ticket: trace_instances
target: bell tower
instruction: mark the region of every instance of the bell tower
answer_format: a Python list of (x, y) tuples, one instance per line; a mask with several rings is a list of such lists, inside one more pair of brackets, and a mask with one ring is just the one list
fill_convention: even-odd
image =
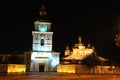
[(52, 44), (53, 46), (52, 42), (53, 32), (51, 30), (51, 25), (52, 23), (47, 20), (47, 12), (45, 10), (45, 6), (41, 6), (41, 11), (39, 12), (40, 16), (40, 19), (34, 22), (34, 31), (32, 31), (32, 38), (33, 36), (32, 41), (33, 39), (32, 44), (31, 60), (30, 63), (30, 71), (42, 72), (51, 71), (56, 71), (57, 67), (57, 66), (59, 63), (59, 54), (61, 53), (52, 51)]
[(35, 31), (32, 31), (33, 38), (33, 42), (32, 47), (33, 51), (38, 52), (48, 52), (52, 51), (52, 40), (53, 32), (51, 32), (51, 25), (52, 23), (48, 21), (46, 16), (47, 14), (47, 12), (45, 10), (45, 6), (41, 6), (41, 11), (39, 12), (40, 16), (40, 20), (34, 22), (34, 27)]

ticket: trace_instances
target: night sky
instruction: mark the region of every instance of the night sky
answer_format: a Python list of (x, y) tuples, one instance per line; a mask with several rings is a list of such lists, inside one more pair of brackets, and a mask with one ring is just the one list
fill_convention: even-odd
[(115, 59), (120, 58), (120, 53), (119, 48), (115, 46), (114, 39), (114, 34), (115, 36), (117, 29), (116, 31), (117, 24), (116, 26), (117, 18), (120, 13), (120, 9), (119, 2), (118, 2), (114, 0), (107, 2), (100, 0), (102, 1), (88, 1), (84, 0), (79, 2), (74, 0), (65, 0), (53, 0), (43, 0), (25, 1), (19, 0), (21, 1), (15, 0), (17, 1), (5, 1), (0, 3), (1, 4), (0, 9), (0, 53), (8, 53), (21, 52), (32, 50), (32, 30), (34, 30), (34, 21), (38, 20), (40, 17), (39, 15), (40, 7), (43, 3), (46, 7), (46, 11), (48, 12), (48, 15), (47, 15), (49, 19), (52, 23), (52, 31), (54, 32), (53, 39), (53, 51), (57, 51), (61, 52), (61, 56), (62, 55), (64, 51), (66, 46), (70, 46), (70, 48), (74, 46), (78, 39), (78, 36), (81, 35), (83, 40), (83, 42), (85, 45), (89, 43), (93, 46), (95, 46), (96, 51), (98, 55), (103, 56), (106, 58), (111, 58)]

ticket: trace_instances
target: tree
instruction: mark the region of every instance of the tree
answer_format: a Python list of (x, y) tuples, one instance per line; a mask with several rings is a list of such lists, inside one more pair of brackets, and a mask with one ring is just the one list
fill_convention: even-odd
[(89, 56), (82, 60), (82, 64), (87, 65), (89, 67), (93, 67), (99, 64), (99, 62), (96, 58), (96, 56), (93, 52), (93, 54)]
[(120, 31), (118, 35), (117, 33), (115, 36), (115, 42), (116, 46), (120, 47)]
[(2, 56), (0, 56), (0, 65), (2, 62)]
[(9, 56), (11, 57), (7, 57), (7, 63), (14, 64), (20, 64), (24, 63), (24, 59), (23, 59), (19, 56)]
[(120, 17), (117, 18), (116, 26), (116, 30), (117, 34), (115, 36), (115, 40), (114, 38), (116, 46), (120, 47)]

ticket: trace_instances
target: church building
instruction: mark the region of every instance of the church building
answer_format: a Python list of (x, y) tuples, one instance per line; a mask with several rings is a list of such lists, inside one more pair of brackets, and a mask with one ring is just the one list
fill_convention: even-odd
[[(43, 72), (56, 71), (57, 67), (57, 66), (59, 63), (59, 58), (60, 52), (54, 52), (52, 51), (53, 43), (52, 45), (53, 39), (53, 32), (51, 30), (51, 24), (53, 24), (46, 19), (47, 12), (45, 10), (45, 6), (41, 6), (40, 16), (40, 20), (38, 20), (34, 22), (34, 31), (32, 31), (32, 53), (31, 51), (29, 56), (26, 57), (26, 60), (30, 58), (31, 58), (30, 62), (29, 61), (25, 63), (29, 63), (27, 66), (29, 70), (27, 71)], [(26, 52), (26, 56), (27, 55), (29, 54), (29, 52)]]

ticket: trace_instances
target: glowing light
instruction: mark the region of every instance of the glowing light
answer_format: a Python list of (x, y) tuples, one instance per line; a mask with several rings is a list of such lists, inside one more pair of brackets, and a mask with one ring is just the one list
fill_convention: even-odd
[(40, 24), (39, 27), (39, 31), (44, 32), (48, 31), (47, 30), (47, 25), (45, 24)]
[(33, 52), (31, 55), (31, 59), (34, 59), (36, 57), (51, 57), (53, 55), (49, 52)]
[(73, 51), (72, 53), (71, 51), (72, 55), (70, 55), (64, 58), (65, 59), (66, 59), (73, 60), (71, 59), (81, 60), (92, 54), (94, 50), (92, 49), (94, 48), (90, 48), (90, 44), (89, 43), (89, 47), (86, 48), (83, 44), (82, 45), (81, 39), (80, 37), (79, 42), (77, 45), (76, 43), (74, 48), (73, 46)]
[(115, 69), (115, 66), (112, 66), (112, 69)]
[(59, 65), (57, 68), (57, 72), (68, 73), (75, 73), (75, 66), (73, 65)]
[(55, 60), (53, 60), (51, 64), (52, 67), (54, 67), (59, 64), (59, 61)]
[(13, 73), (22, 73), (26, 72), (26, 65), (24, 64), (1, 64), (0, 67), (0, 72), (4, 72)]
[(36, 31), (45, 32), (50, 30), (51, 23), (49, 22), (42, 22), (36, 21), (35, 23), (34, 21), (35, 29)]
[(7, 71), (8, 73), (15, 72), (25, 72), (26, 70), (26, 66), (24, 65), (12, 64), (8, 64), (8, 68)]
[(66, 45), (65, 56), (70, 55), (70, 51), (68, 45), (67, 47)]

